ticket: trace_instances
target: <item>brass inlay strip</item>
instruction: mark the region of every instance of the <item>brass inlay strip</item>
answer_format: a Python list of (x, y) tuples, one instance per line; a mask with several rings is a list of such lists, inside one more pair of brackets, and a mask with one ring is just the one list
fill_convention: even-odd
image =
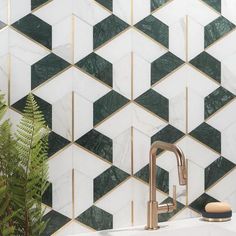
[(8, 107), (12, 106), (11, 105), (11, 79), (12, 75), (11, 72), (12, 68), (12, 64), (11, 55), (9, 51), (8, 54)]
[(75, 171), (73, 167), (72, 170), (72, 219), (75, 219)]
[(134, 202), (132, 199), (131, 204), (131, 226), (135, 225), (134, 224)]
[(222, 14), (220, 13), (212, 7), (202, 0), (197, 0), (200, 2), (211, 10), (218, 14), (219, 16)]
[(72, 47), (72, 53), (71, 57), (72, 56), (71, 60), (74, 65), (75, 61), (75, 32), (76, 28), (75, 25), (76, 27), (75, 22), (75, 17), (73, 13), (72, 16), (72, 30), (71, 35), (72, 39), (71, 37), (72, 43), (71, 41)]
[(187, 177), (186, 192), (186, 204), (185, 202), (186, 206), (188, 206), (189, 202), (189, 177), (188, 179), (189, 173), (189, 161), (186, 157), (186, 167)]
[(102, 8), (106, 11), (111, 14), (113, 14), (112, 11), (111, 11), (107, 8), (98, 2), (94, 0), (94, 3), (98, 5), (98, 6)]
[(188, 32), (189, 34), (188, 30), (189, 32), (188, 26), (189, 22), (188, 24), (188, 15), (186, 15), (185, 20), (185, 61), (188, 62), (188, 49), (189, 45), (188, 40)]
[(131, 52), (131, 101), (133, 101), (134, 97), (134, 54), (132, 50)]
[(133, 177), (134, 173), (134, 128), (135, 127), (131, 126), (131, 174)]
[(131, 21), (131, 26), (133, 26), (134, 18), (134, 0), (131, 0), (130, 4), (131, 2), (131, 18), (130, 23)]
[(42, 4), (31, 11), (33, 13), (40, 9), (41, 8), (47, 5), (53, 1), (54, 0), (48, 0), (48, 1)]
[(165, 3), (156, 9), (151, 12), (151, 14), (153, 14), (161, 9), (167, 5), (174, 1), (175, 0), (169, 0), (169, 1)]
[(72, 102), (71, 100), (72, 104), (72, 112), (71, 117), (72, 115), (71, 120), (72, 135), (72, 142), (76, 141), (75, 140), (75, 135), (74, 126), (75, 122), (74, 118), (75, 110), (75, 93), (76, 92), (72, 91)]
[(7, 25), (9, 26), (11, 23), (11, 0), (8, 0), (7, 3)]

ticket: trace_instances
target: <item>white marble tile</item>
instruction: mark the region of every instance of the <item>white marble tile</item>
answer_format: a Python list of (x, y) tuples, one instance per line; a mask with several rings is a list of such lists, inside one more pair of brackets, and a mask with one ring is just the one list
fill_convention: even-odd
[(218, 130), (222, 132), (225, 130), (235, 122), (236, 108), (236, 100), (233, 101), (222, 109), (220, 112), (218, 112), (207, 121), (207, 123), (214, 127)]
[(8, 85), (9, 69), (8, 70), (9, 63), (9, 57), (6, 53), (6, 55), (0, 57), (0, 94), (4, 94), (5, 96), (5, 101), (7, 104), (8, 100), (8, 95), (7, 97), (8, 91)]
[(85, 134), (93, 128), (93, 103), (92, 103), (83, 97), (75, 93), (74, 96), (74, 139), (76, 140)]
[[(31, 66), (20, 59), (14, 56), (11, 56), (11, 65), (10, 92), (10, 103), (13, 104), (19, 100), (27, 95), (31, 90)], [(24, 86), (21, 85), (24, 84)]]
[(137, 23), (146, 17), (150, 14), (150, 2), (145, 0), (136, 0), (134, 1), (133, 2), (133, 23), (135, 24)]
[(113, 11), (114, 15), (118, 16), (118, 17), (124, 21), (129, 24), (131, 24), (131, 16), (132, 18), (131, 12), (131, 8), (132, 0), (113, 0)]
[(69, 223), (54, 234), (53, 235), (57, 236), (74, 235), (78, 235), (78, 233), (86, 233), (93, 232), (93, 230), (89, 229), (90, 228), (84, 226), (78, 222), (76, 221), (72, 221)]
[(184, 209), (175, 216), (174, 215), (173, 220), (179, 220), (188, 218), (192, 218), (201, 217), (199, 216), (201, 215), (196, 212), (188, 208), (186, 208)]
[(5, 23), (6, 24), (7, 24), (8, 18), (8, 1), (6, 0), (0, 0), (0, 21)]
[(236, 18), (235, 13), (233, 9), (236, 9), (236, 1), (232, 0), (225, 0), (221, 1), (221, 12), (223, 16), (233, 23), (236, 24)]
[(74, 28), (74, 60), (73, 58), (74, 63), (78, 62), (80, 60), (85, 57), (93, 51), (93, 27), (85, 22), (79, 18), (75, 16), (74, 17)]
[(126, 55), (119, 60), (113, 63), (113, 88), (115, 91), (129, 99), (131, 99), (131, 57), (131, 53), (130, 53)]
[(203, 51), (204, 51), (204, 26), (200, 24), (194, 19), (192, 17), (188, 16), (188, 36), (187, 34), (188, 40), (188, 60), (190, 61)]
[(18, 127), (18, 125), (22, 117), (22, 115), (15, 111), (11, 109), (8, 109), (8, 110), (4, 118), (2, 119), (10, 119), (10, 121), (12, 125), (12, 131), (15, 132), (17, 131)]
[[(225, 201), (231, 197), (232, 196), (231, 194), (233, 194), (235, 195), (236, 188), (235, 183), (236, 174), (236, 170), (234, 170), (230, 173), (219, 182), (207, 191), (207, 195), (208, 194), (217, 199), (221, 201)], [(235, 203), (234, 203), (234, 207), (235, 207)], [(232, 197), (231, 200), (233, 203), (232, 199)], [(229, 203), (231, 203), (230, 201)]]
[(78, 94), (91, 102), (94, 102), (109, 92), (111, 89), (101, 83), (97, 80), (89, 76), (78, 69), (77, 68), (73, 68), (73, 90)]
[(120, 169), (126, 172), (127, 173), (131, 174), (131, 148), (132, 150), (131, 143), (131, 129), (128, 129), (122, 133), (118, 136), (113, 139), (113, 149), (112, 147), (113, 153), (113, 164)]
[(72, 210), (73, 206), (72, 201), (72, 171), (68, 171), (68, 172), (62, 175), (57, 179), (55, 179), (52, 181), (53, 189), (53, 194), (52, 192), (53, 197), (53, 201), (52, 208), (58, 212), (68, 217), (72, 218)]
[(189, 184), (188, 193), (188, 200), (190, 204), (192, 202), (202, 194), (204, 193), (204, 169), (198, 165), (191, 161), (189, 161), (188, 164), (188, 186)]
[(72, 140), (72, 93), (70, 93), (63, 97), (59, 100), (52, 104), (52, 130), (55, 132), (68, 140)]
[(16, 0), (10, 0), (11, 12), (10, 18), (11, 24), (20, 19), (31, 12), (31, 1), (29, 0), (20, 0), (22, 1)]
[(49, 52), (44, 48), (35, 43), (22, 35), (16, 32), (15, 30), (11, 29), (9, 31), (9, 47), (10, 53), (14, 56), (31, 65), (38, 61), (49, 54)]
[(74, 14), (79, 18), (89, 24), (93, 26), (104, 19), (108, 17), (111, 13), (106, 10), (102, 7), (99, 6), (95, 1), (91, 0), (72, 0), (72, 9)]
[[(73, 63), (74, 60), (73, 55), (73, 32), (72, 34), (73, 28), (73, 22), (72, 16), (68, 16), (55, 24), (52, 28), (52, 47), (53, 53), (54, 53), (65, 60), (71, 63)], [(63, 32), (62, 34), (62, 30), (63, 28)]]
[(133, 131), (133, 172), (136, 173), (145, 166), (149, 163), (149, 152), (151, 144), (151, 142), (150, 137), (149, 137), (143, 133), (138, 130), (134, 128)]
[(3, 28), (5, 29), (0, 30), (0, 42), (1, 40), (0, 48), (0, 57), (1, 57), (5, 55), (9, 52), (9, 46), (8, 48), (9, 40), (9, 32), (8, 28)]
[(154, 41), (155, 40), (150, 39), (138, 30), (133, 30), (132, 37), (132, 48), (135, 53), (140, 57), (141, 57), (145, 60), (151, 63), (152, 62), (161, 56), (166, 53), (166, 49), (162, 46)]
[(189, 136), (186, 136), (178, 142), (178, 146), (182, 149), (185, 155), (186, 159), (187, 159), (195, 163), (204, 169), (219, 157), (219, 155), (200, 143), (196, 141)]
[(199, 23), (204, 26), (206, 25), (215, 19), (220, 15), (216, 13), (216, 12), (212, 10), (205, 4), (198, 0), (176, 0), (171, 2), (153, 14), (156, 17), (168, 25), (170, 25), (174, 22), (178, 21), (179, 19), (188, 15), (195, 19)]
[(235, 163), (236, 163), (236, 151), (235, 147), (236, 139), (236, 123), (234, 120), (234, 123), (233, 123), (227, 127), (224, 131), (221, 132), (221, 150), (222, 156), (223, 156), (229, 160)]
[(135, 99), (141, 95), (150, 88), (151, 74), (151, 64), (147, 61), (134, 52), (133, 55), (133, 99)]
[(169, 48), (170, 52), (171, 52), (181, 59), (185, 61), (186, 55), (186, 17), (183, 17), (179, 19), (175, 22), (169, 26)]

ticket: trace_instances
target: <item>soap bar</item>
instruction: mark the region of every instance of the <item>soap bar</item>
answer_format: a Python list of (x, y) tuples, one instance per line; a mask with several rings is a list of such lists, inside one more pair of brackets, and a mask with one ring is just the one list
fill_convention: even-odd
[(227, 212), (231, 211), (231, 208), (229, 204), (225, 202), (210, 202), (212, 203), (208, 203), (205, 207), (205, 211), (209, 213), (220, 213)]

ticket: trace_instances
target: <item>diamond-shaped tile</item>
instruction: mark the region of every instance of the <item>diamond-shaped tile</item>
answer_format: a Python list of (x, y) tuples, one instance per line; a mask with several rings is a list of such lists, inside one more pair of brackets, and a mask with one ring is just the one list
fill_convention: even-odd
[(71, 219), (53, 210), (52, 210), (43, 217), (44, 220), (49, 222), (48, 223), (47, 226), (42, 235), (46, 236), (50, 236), (71, 220)]
[(50, 132), (48, 140), (49, 144), (48, 151), (48, 155), (49, 157), (53, 155), (60, 150), (70, 143), (68, 140), (59, 135), (52, 131), (53, 132)]
[(190, 132), (190, 135), (198, 140), (216, 151), (220, 153), (221, 151), (221, 135), (220, 131), (216, 130), (215, 128), (204, 122), (195, 129), (194, 130)]
[(205, 109), (205, 119), (206, 119), (213, 114), (218, 110), (225, 105), (234, 98), (236, 96), (224, 88), (222, 87), (220, 87), (214, 91), (206, 97), (205, 97), (204, 101)]
[(112, 11), (113, 5), (113, 0), (94, 0), (99, 3), (109, 10)]
[(128, 178), (130, 176), (127, 173), (114, 166), (112, 166), (94, 179), (94, 202), (96, 201), (114, 188)]
[(217, 40), (224, 36), (224, 35), (228, 33), (235, 28), (235, 25), (228, 20), (222, 16), (219, 17), (204, 27), (204, 44), (205, 48), (209, 46)]
[(200, 213), (203, 211), (207, 203), (214, 202), (218, 202), (218, 200), (212, 197), (205, 193), (204, 193), (200, 196), (188, 206), (192, 207), (191, 208)]
[[(47, 102), (39, 97), (35, 95), (34, 96), (35, 100), (37, 103), (44, 116), (46, 123), (49, 127), (50, 129), (52, 126), (52, 105)], [(25, 108), (27, 96), (25, 96), (20, 100), (13, 104), (12, 107), (21, 112), (23, 112), (24, 108)]]
[(0, 30), (7, 26), (4, 22), (0, 21)]
[(93, 45), (94, 49), (95, 49), (114, 37), (115, 36), (125, 30), (129, 25), (113, 14), (108, 17), (94, 26), (93, 31)]
[(168, 2), (172, 0), (151, 0), (151, 11), (153, 11), (157, 9)]
[(94, 125), (96, 125), (103, 120), (119, 109), (121, 108), (129, 102), (129, 100), (115, 91), (113, 90), (112, 90), (94, 103), (93, 106), (94, 110), (93, 115), (93, 121)]
[[(169, 193), (169, 172), (162, 168), (157, 166), (156, 177), (156, 187), (162, 191), (166, 193)], [(135, 174), (136, 177), (146, 182), (147, 183), (149, 183), (149, 165), (147, 165), (144, 167)]]
[(100, 230), (112, 229), (113, 227), (113, 215), (96, 206), (92, 206), (77, 217), (76, 220), (94, 229), (99, 231)]
[(52, 183), (49, 183), (49, 184), (43, 195), (42, 200), (42, 202), (46, 205), (50, 207), (52, 207)]
[(95, 77), (101, 81), (112, 87), (112, 75), (113, 71), (112, 64), (106, 60), (95, 53), (91, 53), (86, 57), (79, 61), (76, 65), (77, 66), (91, 75)]
[(33, 10), (41, 6), (50, 1), (51, 0), (31, 0), (31, 10)]
[[(185, 135), (184, 133), (174, 127), (170, 125), (167, 125), (166, 127), (161, 130), (151, 137), (151, 143), (155, 142), (156, 141), (162, 141), (170, 143), (174, 143)], [(162, 152), (163, 151), (158, 150), (158, 154)]]
[(51, 53), (37, 62), (31, 66), (31, 89), (33, 89), (35, 88), (46, 81), (60, 72), (67, 68), (70, 64), (61, 58), (56, 55), (52, 53)]
[(221, 11), (221, 0), (201, 0), (204, 2), (220, 13)]
[(205, 169), (205, 189), (209, 188), (212, 185), (218, 180), (226, 174), (232, 169), (235, 167), (235, 164), (221, 156), (207, 167)]
[(190, 61), (191, 64), (209, 76), (213, 79), (220, 83), (221, 81), (221, 62), (216, 59), (206, 52), (202, 52), (196, 57)]
[[(176, 209), (173, 212), (169, 213), (163, 213), (158, 215), (158, 220), (159, 222), (163, 222), (167, 221), (172, 217), (175, 215), (185, 207), (183, 204), (177, 201), (177, 205)], [(160, 203), (163, 204), (169, 203), (173, 202), (173, 199), (171, 197), (169, 197), (162, 202)]]
[(32, 14), (29, 14), (17, 21), (12, 25), (13, 27), (32, 39), (36, 41), (49, 49), (52, 49), (52, 27), (47, 23), (42, 20), (36, 16)]
[(148, 16), (136, 24), (135, 25), (136, 28), (140, 30), (147, 35), (167, 48), (168, 48), (169, 42), (169, 30), (168, 26), (161, 21), (159, 20), (155, 17), (151, 15)]
[(156, 82), (160, 80), (171, 72), (178, 68), (178, 67), (184, 63), (182, 60), (170, 52), (168, 52), (162, 56), (151, 63), (151, 85), (155, 84)]
[(163, 96), (155, 91), (151, 89), (150, 89), (147, 91), (136, 99), (135, 98), (135, 102), (136, 102), (147, 109), (153, 113), (166, 120), (167, 122), (169, 119), (169, 103), (168, 99)]
[(93, 130), (90, 131), (77, 140), (76, 143), (77, 143), (85, 148), (99, 156), (104, 159), (110, 162), (112, 162), (112, 140), (106, 136), (99, 132), (93, 129)]

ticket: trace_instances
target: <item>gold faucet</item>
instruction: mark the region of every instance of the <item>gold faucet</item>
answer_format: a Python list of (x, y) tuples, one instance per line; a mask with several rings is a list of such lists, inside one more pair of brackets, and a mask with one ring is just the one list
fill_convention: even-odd
[(145, 229), (150, 230), (155, 230), (159, 228), (158, 223), (158, 214), (171, 212), (176, 209), (177, 204), (176, 199), (176, 186), (173, 186), (173, 203), (162, 204), (158, 205), (158, 203), (156, 200), (156, 154), (158, 149), (171, 151), (175, 154), (177, 161), (179, 181), (180, 186), (181, 185), (186, 185), (187, 183), (187, 174), (186, 167), (185, 158), (184, 154), (180, 148), (173, 144), (168, 143), (160, 141), (157, 141), (152, 144), (150, 151), (149, 170), (149, 188), (150, 186), (149, 195), (149, 200), (147, 204), (147, 225)]

